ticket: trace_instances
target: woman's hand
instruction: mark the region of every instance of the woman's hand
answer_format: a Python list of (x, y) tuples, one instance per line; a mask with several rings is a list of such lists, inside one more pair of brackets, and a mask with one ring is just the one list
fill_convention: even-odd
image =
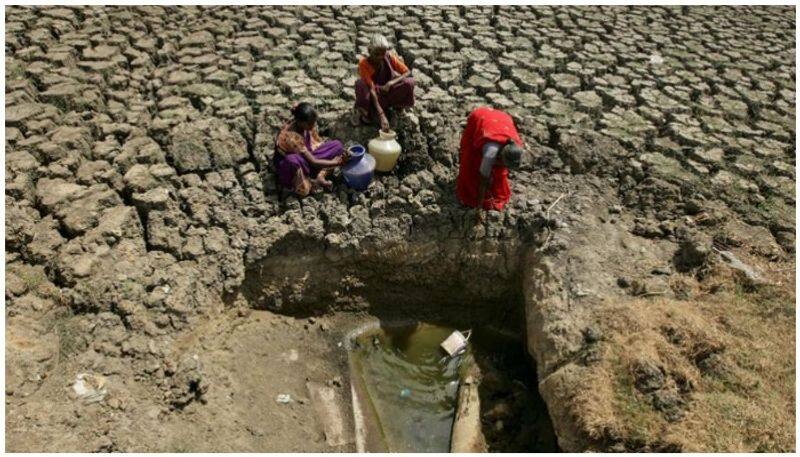
[(384, 113), (380, 113), (380, 122), (381, 130), (385, 131), (389, 131), (390, 130), (390, 126), (387, 118)]
[(346, 164), (349, 160), (350, 158), (350, 154), (348, 150), (345, 150), (339, 158), (339, 165), (342, 166)]
[(393, 73), (393, 78), (391, 79), (380, 88), (382, 93), (386, 94), (395, 86), (403, 81), (407, 77), (408, 73), (402, 74)]
[(480, 207), (476, 209), (476, 213), (475, 224), (477, 225), (481, 225), (485, 222), (486, 218), (486, 211), (481, 207)]

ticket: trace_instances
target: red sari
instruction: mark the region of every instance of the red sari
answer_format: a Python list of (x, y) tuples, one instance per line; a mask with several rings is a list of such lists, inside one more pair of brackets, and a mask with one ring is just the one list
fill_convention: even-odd
[[(487, 107), (481, 107), (476, 109), (469, 115), (466, 127), (461, 138), (459, 173), (457, 179), (457, 196), (462, 203), (471, 207), (477, 207), (480, 182), (480, 174), (479, 170), (482, 159), (483, 146), (490, 140), (504, 145), (508, 140), (512, 140), (522, 147), (522, 142), (511, 117), (504, 112)], [(482, 205), (484, 209), (501, 211), (512, 195), (508, 179), (508, 169), (498, 156), (491, 173), (491, 182), (486, 191)]]

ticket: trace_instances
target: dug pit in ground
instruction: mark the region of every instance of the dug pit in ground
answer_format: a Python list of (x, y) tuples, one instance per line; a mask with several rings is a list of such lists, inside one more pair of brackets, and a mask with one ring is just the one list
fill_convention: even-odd
[[(524, 350), (524, 310), (519, 279), (521, 253), (534, 244), (532, 232), (525, 243), (518, 236), (504, 241), (447, 237), (421, 230), (404, 239), (362, 243), (358, 252), (332, 252), (303, 237), (290, 237), (276, 244), (268, 256), (248, 267), (245, 282), (239, 294), (229, 299), (242, 305), (311, 320), (334, 316), (344, 324), (327, 330), (339, 340), (336, 347), (347, 348), (351, 345), (348, 335), (361, 322), (377, 317), (381, 326), (392, 326), (399, 322), (424, 322), (478, 329), (482, 335), (490, 328), (500, 328), (515, 335), (517, 352), (525, 356), (513, 360), (516, 365), (500, 370), (483, 355), (480, 359), (487, 380), (479, 387), (483, 397), (481, 409), (488, 449), (525, 451), (555, 449), (554, 437), (543, 432), (550, 429), (547, 410), (541, 400), (535, 407), (527, 404), (523, 408), (523, 398), (539, 398), (531, 359)], [(386, 449), (387, 443), (372, 443), (381, 434), (377, 416), (361, 409), (370, 398), (362, 386), (360, 406), (346, 403), (336, 415), (368, 421), (355, 429), (369, 431), (367, 441), (370, 450)], [(351, 371), (338, 375), (347, 380), (342, 391), (349, 392), (350, 383), (362, 375)], [(414, 450), (423, 444), (392, 442), (393, 450)], [(521, 414), (510, 417), (509, 408), (518, 408)], [(358, 441), (351, 431), (346, 441)], [(530, 426), (539, 430), (536, 434), (530, 433)]]

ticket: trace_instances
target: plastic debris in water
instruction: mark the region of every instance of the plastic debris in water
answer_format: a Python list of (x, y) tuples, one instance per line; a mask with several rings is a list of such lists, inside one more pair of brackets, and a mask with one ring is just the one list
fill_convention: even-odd
[(291, 402), (292, 402), (292, 398), (290, 394), (278, 394), (276, 398), (276, 402), (280, 404), (287, 404)]
[(456, 329), (439, 346), (451, 357), (457, 356), (466, 351), (468, 341), (471, 336), (471, 330), (466, 331), (466, 336)]
[(454, 380), (448, 383), (445, 388), (445, 395), (448, 397), (454, 397), (457, 395), (458, 389), (458, 382)]
[(410, 397), (411, 393), (411, 390), (407, 388), (403, 388), (400, 392), (400, 397), (402, 398), (406, 398)]

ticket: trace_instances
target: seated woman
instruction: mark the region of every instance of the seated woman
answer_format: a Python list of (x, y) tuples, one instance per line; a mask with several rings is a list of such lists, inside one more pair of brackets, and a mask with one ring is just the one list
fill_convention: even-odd
[(368, 56), (361, 58), (358, 68), (360, 78), (355, 82), (355, 100), (356, 113), (362, 122), (369, 123), (377, 114), (382, 130), (389, 130), (389, 123), (384, 111), (391, 107), (406, 108), (414, 106), (414, 80), (410, 77), (411, 71), (396, 54), (390, 51), (391, 45), (383, 35), (377, 34), (372, 37), (368, 50)]
[(325, 179), (329, 170), (345, 163), (347, 158), (344, 153), (344, 148), (341, 142), (337, 140), (322, 141), (316, 129), (317, 114), (311, 104), (303, 102), (296, 105), (291, 109), (293, 120), (285, 125), (277, 136), (273, 164), (277, 172), (279, 184), (285, 188), (291, 189), (298, 195), (302, 197), (307, 196), (315, 186), (328, 189), (332, 188), (332, 183)]

